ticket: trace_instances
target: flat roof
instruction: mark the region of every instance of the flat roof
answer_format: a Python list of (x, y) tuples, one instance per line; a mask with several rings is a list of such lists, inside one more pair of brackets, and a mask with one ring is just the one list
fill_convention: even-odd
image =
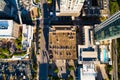
[(97, 58), (97, 56), (98, 56), (96, 51), (86, 51), (82, 52), (82, 57), (85, 58)]
[(59, 16), (79, 16), (80, 14), (80, 12), (83, 6), (85, 0), (56, 0), (55, 6), (56, 10), (56, 15)]
[(80, 68), (81, 79), (79, 80), (95, 80), (95, 78), (97, 74), (94, 67), (94, 64), (86, 63), (88, 64), (83, 64), (83, 68)]
[(0, 38), (8, 37), (12, 37), (13, 31), (13, 20), (0, 20)]
[(52, 55), (53, 53), (53, 59), (77, 59), (76, 50), (76, 31), (72, 31), (71, 29), (72, 28), (74, 27), (69, 26), (66, 27), (68, 28), (70, 28), (68, 31), (67, 29), (67, 33), (65, 27), (67, 26), (61, 26), (62, 27), (62, 31), (60, 28), (57, 27), (61, 27), (59, 26), (54, 27), (56, 26), (52, 27), (53, 28), (49, 30), (51, 30), (49, 33), (49, 50)]
[(22, 43), (23, 49), (31, 46), (31, 42), (33, 38), (33, 27), (32, 26), (23, 24), (22, 39)]

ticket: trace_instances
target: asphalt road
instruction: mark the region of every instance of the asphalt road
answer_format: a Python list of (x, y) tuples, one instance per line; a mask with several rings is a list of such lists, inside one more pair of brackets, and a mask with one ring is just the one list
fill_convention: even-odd
[(38, 80), (47, 80), (48, 76), (48, 54), (47, 56), (48, 53), (46, 47), (46, 38), (49, 36), (46, 36), (47, 34), (46, 30), (43, 30), (47, 27), (45, 26), (49, 24), (48, 21), (49, 20), (48, 15), (48, 7), (46, 3), (46, 0), (41, 0), (41, 4), (40, 2), (41, 6), (41, 11), (42, 15), (40, 19), (38, 19), (39, 21), (37, 22), (40, 22), (37, 27), (41, 27), (40, 39), (39, 37), (38, 41), (41, 43), (38, 44), (40, 47), (39, 51), (38, 49), (39, 55), (37, 55), (38, 67), (39, 65), (38, 74)]

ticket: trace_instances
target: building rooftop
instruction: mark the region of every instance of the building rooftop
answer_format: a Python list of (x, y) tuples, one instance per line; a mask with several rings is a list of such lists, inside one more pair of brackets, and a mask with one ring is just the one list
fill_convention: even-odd
[(92, 61), (97, 59), (98, 58), (98, 54), (97, 49), (93, 42), (94, 38), (93, 40), (93, 31), (90, 29), (92, 29), (91, 26), (84, 26), (85, 42), (85, 45), (78, 45), (78, 63), (81, 64), (82, 64), (83, 61)]
[(95, 78), (97, 75), (96, 70), (95, 72), (94, 64), (92, 63), (85, 63), (84, 65), (83, 63), (83, 68), (80, 69), (80, 73), (81, 75), (80, 74), (81, 78), (80, 80), (95, 80)]
[(0, 20), (0, 38), (13, 37), (13, 25), (14, 27), (13, 22), (12, 20)]
[(20, 34), (20, 29), (21, 25), (14, 22), (13, 35), (15, 38), (18, 38)]
[(38, 17), (39, 16), (38, 12), (38, 8), (36, 7), (32, 7), (30, 11), (31, 18), (34, 19)]
[[(84, 46), (82, 45), (78, 45), (78, 60), (79, 64), (82, 64), (83, 61), (92, 61), (97, 59), (98, 58), (98, 54), (97, 50), (94, 46), (90, 47), (86, 47), (84, 44)], [(81, 46), (82, 46), (82, 47), (81, 48)]]
[(75, 31), (73, 26), (52, 26), (52, 28), (50, 28), (49, 37), (49, 50), (52, 55), (53, 55), (53, 59), (76, 59), (76, 31)]
[(55, 63), (58, 68), (59, 72), (57, 73), (61, 75), (59, 76), (62, 76), (62, 74), (67, 74), (66, 71), (67, 71), (66, 68), (66, 60), (56, 60)]
[(97, 52), (91, 52), (93, 51), (89, 52), (82, 52), (82, 57), (85, 58), (97, 58)]
[(56, 0), (56, 4), (55, 2), (56, 8), (56, 15), (59, 16), (79, 16), (80, 14), (80, 12), (83, 6), (84, 2), (84, 0)]
[(26, 50), (28, 48), (26, 47), (31, 47), (31, 42), (33, 38), (33, 28), (34, 27), (30, 26), (24, 24), (23, 26), (22, 39), (22, 44), (23, 48), (22, 46), (23, 50)]

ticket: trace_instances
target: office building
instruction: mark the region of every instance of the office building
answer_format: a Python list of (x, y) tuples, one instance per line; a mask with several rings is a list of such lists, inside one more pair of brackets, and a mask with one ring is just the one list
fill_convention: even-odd
[(83, 67), (81, 68), (80, 69), (80, 80), (96, 80), (97, 74), (97, 72), (96, 72), (94, 64), (90, 62), (89, 63), (87, 62), (85, 63), (83, 63)]
[(77, 68), (77, 70), (76, 70), (78, 74), (77, 73), (76, 80), (96, 80), (97, 74), (96, 65), (95, 67), (96, 63), (98, 65), (101, 63), (98, 61), (98, 57), (100, 57), (98, 54), (98, 50), (96, 45), (94, 43), (94, 39), (93, 35), (94, 37), (93, 30), (93, 26), (85, 26), (84, 25), (83, 30), (85, 36), (84, 37), (85, 40), (84, 43), (85, 41), (84, 45), (78, 45), (78, 64), (80, 64)]
[(94, 43), (93, 39), (94, 41), (93, 36), (93, 32), (91, 28), (91, 26), (84, 26), (84, 30), (85, 34), (84, 32), (85, 36), (85, 45), (78, 45), (78, 64), (82, 64), (82, 62), (87, 61), (96, 61), (98, 57), (97, 47), (94, 45)]
[(85, 0), (56, 0), (55, 4), (56, 6), (56, 16), (79, 16), (81, 12), (81, 10), (83, 6)]
[(48, 46), (50, 55), (52, 55), (54, 60), (59, 59), (77, 59), (76, 50), (76, 33), (75, 26), (70, 26), (62, 25), (58, 25), (56, 26), (52, 26), (49, 31), (49, 48)]
[(12, 21), (14, 20), (0, 20), (0, 38), (17, 38), (19, 35), (19, 27), (15, 25), (17, 24), (14, 22)]
[(120, 37), (120, 11), (116, 13), (100, 24), (95, 26), (95, 35), (96, 41), (105, 40), (113, 39), (118, 38)]

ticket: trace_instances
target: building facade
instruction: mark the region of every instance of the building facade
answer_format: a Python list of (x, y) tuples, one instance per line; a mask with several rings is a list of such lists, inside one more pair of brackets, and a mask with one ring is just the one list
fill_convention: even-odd
[(112, 16), (100, 24), (95, 26), (95, 36), (97, 41), (101, 40), (110, 39), (114, 39), (120, 37), (120, 11), (116, 13)]

